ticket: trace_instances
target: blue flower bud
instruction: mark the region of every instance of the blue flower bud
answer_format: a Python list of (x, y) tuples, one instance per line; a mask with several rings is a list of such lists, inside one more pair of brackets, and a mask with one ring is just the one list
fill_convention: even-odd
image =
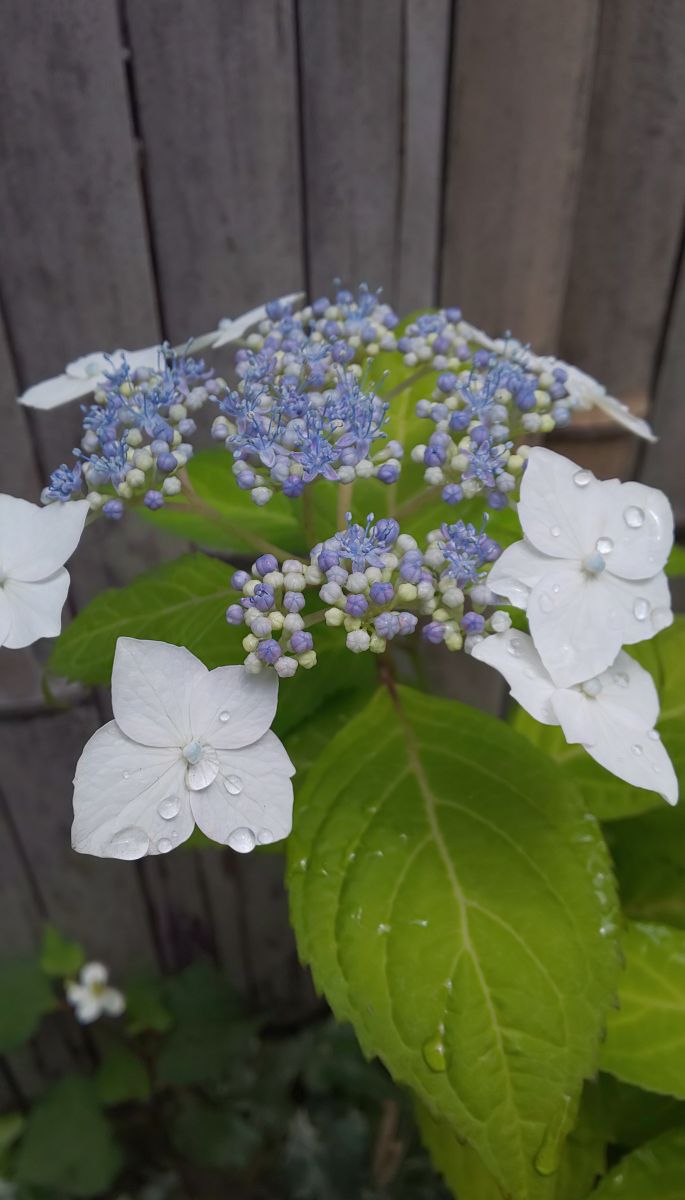
[(123, 515), (124, 505), (121, 499), (110, 499), (103, 505), (102, 512), (108, 519), (119, 520)]
[(290, 643), (292, 651), (297, 654), (304, 653), (313, 649), (313, 638), (310, 632), (299, 630), (291, 634)]
[(268, 639), (261, 642), (257, 648), (256, 653), (261, 660), (266, 663), (272, 665), (282, 656), (282, 651), (278, 642), (274, 639)]
[(259, 557), (254, 564), (254, 568), (259, 575), (263, 577), (267, 574), (278, 570), (278, 561), (274, 555), (267, 553)]
[(229, 624), (238, 625), (243, 622), (243, 608), (238, 604), (231, 604), (226, 610), (226, 619)]
[(374, 604), (381, 605), (385, 605), (391, 603), (394, 597), (394, 589), (391, 583), (387, 582), (374, 582), (371, 586), (369, 594)]

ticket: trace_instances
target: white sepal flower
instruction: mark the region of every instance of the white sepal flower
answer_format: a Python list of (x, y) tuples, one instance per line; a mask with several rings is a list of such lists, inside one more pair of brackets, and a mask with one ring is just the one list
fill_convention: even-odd
[(108, 969), (101, 962), (91, 962), (84, 965), (79, 974), (79, 981), (68, 981), (65, 985), (67, 1000), (74, 1009), (76, 1018), (82, 1024), (90, 1024), (103, 1015), (114, 1017), (120, 1016), (125, 1011), (126, 1003), (124, 995), (108, 983), (109, 976)]
[(57, 502), (45, 508), (12, 496), (0, 494), (0, 645), (12, 649), (22, 648), (42, 637), (55, 637), (60, 633), (62, 612), (69, 586), (69, 575), (63, 564), (75, 552), (90, 508), (87, 501)]
[(600, 673), (612, 663), (622, 645), (640, 642), (672, 623), (669, 589), (663, 569), (673, 544), (673, 513), (665, 494), (637, 482), (601, 481), (566, 458), (541, 446), (531, 450), (522, 483), (518, 512), (525, 539), (507, 548), (492, 568), (487, 581), (492, 590), (526, 611), (533, 640), (544, 664), (558, 686), (569, 686)]
[(94, 352), (78, 359), (66, 366), (64, 373), (41, 382), (31, 387), (17, 398), (22, 405), (42, 410), (50, 410), (75, 400), (84, 398), (92, 394), (106, 373), (118, 365), (117, 361), (122, 355), (133, 370), (141, 367), (158, 368), (162, 348), (158, 345), (135, 351), (117, 350), (110, 354), (103, 352)]
[(563, 360), (550, 356), (538, 356), (515, 342), (509, 351), (505, 343), (501, 352), (515, 358), (524, 368), (540, 373), (550, 373), (559, 367), (566, 372), (565, 386), (575, 408), (587, 410), (597, 407), (613, 420), (637, 436), (651, 442), (658, 440), (647, 421), (634, 414), (625, 403), (608, 393), (606, 388), (590, 375)]
[[(211, 332), (192, 339), (190, 345), (191, 353), (209, 347), (215, 350), (241, 338), (254, 327), (267, 318), (267, 310), (266, 305), (261, 305), (235, 318), (222, 318), (218, 323), (217, 329)], [(278, 298), (282, 304), (298, 304), (305, 298), (305, 293), (299, 292)]]
[(208, 837), (241, 852), (286, 837), (291, 827), (294, 769), (279, 739), (270, 730), (277, 706), (278, 681), (275, 673), (250, 674), (243, 666), (220, 667), (210, 671), (186, 649), (160, 642), (120, 638), (117, 644), (112, 677), (112, 704), (115, 719), (96, 732), (86, 745), (75, 770), (73, 849), (98, 856), (132, 860), (148, 854), (164, 854), (187, 839), (196, 824)]
[(609, 669), (583, 683), (570, 687), (557, 687), (546, 670), (529, 635), (512, 629), (486, 638), (473, 649), (473, 656), (498, 670), (507, 681), (514, 699), (537, 720), (545, 724), (560, 725), (568, 743), (580, 743), (599, 764), (621, 779), (635, 786), (660, 793), (669, 804), (676, 804), (678, 797), (678, 782), (671, 761), (654, 727), (659, 709), (657, 692), (650, 674), (623, 650)]

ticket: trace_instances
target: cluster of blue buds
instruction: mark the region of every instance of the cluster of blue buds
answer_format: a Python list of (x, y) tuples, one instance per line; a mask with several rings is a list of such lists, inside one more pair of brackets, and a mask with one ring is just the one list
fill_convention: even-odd
[(205, 404), (210, 395), (219, 400), (228, 390), (224, 381), (213, 377), (202, 361), (163, 346), (158, 367), (131, 367), (122, 353), (120, 363), (114, 362), (94, 389), (93, 402), (83, 408), (83, 434), (80, 447), (74, 450), (75, 464), (62, 464), (52, 475), (42, 495), (43, 503), (87, 498), (93, 510), (116, 520), (123, 515), (125, 501), (140, 498), (149, 509), (157, 509), (163, 506), (166, 497), (176, 495), (182, 488), (178, 473), (192, 456), (193, 448), (189, 440), (196, 431), (194, 416)]
[[(514, 449), (514, 442), (527, 434), (545, 433), (568, 420), (568, 407), (556, 396), (565, 391), (561, 377), (536, 375), (517, 362), (499, 358), (495, 352), (479, 349), (456, 369), (441, 370), (430, 397), (419, 400), (416, 410), (418, 416), (431, 421), (435, 427), (427, 442), (412, 447), (412, 460), (423, 464), (427, 484), (442, 487), (442, 499), (451, 505), (484, 493), (490, 508), (501, 509), (508, 505), (508, 493), (515, 491), (524, 460)], [(556, 374), (564, 375), (560, 367)]]
[(267, 317), (236, 354), (237, 386), (222, 397), (212, 428), (213, 438), (223, 441), (234, 457), (233, 470), (239, 487), (249, 491), (256, 504), (265, 505), (277, 490), (292, 498), (300, 496), (306, 484), (320, 477), (336, 483), (351, 483), (357, 478), (374, 477), (387, 484), (397, 481), (403, 449), (398, 442), (388, 441), (384, 429), (388, 406), (376, 393), (361, 364), (382, 349), (396, 348), (392, 329), (398, 318), (374, 293), (361, 286), (356, 297), (346, 291), (339, 291), (333, 304), (326, 297), (296, 312), (289, 302), (277, 301), (267, 306)]
[[(414, 633), (423, 617), (422, 635), (432, 644), (443, 643), (450, 649), (471, 648), (488, 633), (507, 629), (511, 619), (503, 610), (484, 615), (496, 602), (486, 582), (488, 568), (500, 554), (500, 547), (482, 531), (460, 521), (429, 533), (425, 550), (420, 549), (414, 536), (402, 534), (396, 520), (386, 517), (375, 522), (372, 513), (361, 526), (347, 513), (346, 528), (312, 549), (308, 564), (292, 558), (280, 565), (274, 555), (264, 554), (253, 563), (252, 572), (237, 571), (231, 583), (243, 596), (227, 608), (227, 622), (249, 627), (243, 642), (247, 655), (244, 665), (255, 673), (271, 665), (282, 678), (292, 676), (299, 667), (310, 668), (316, 664), (315, 626), (322, 621), (344, 633), (347, 648), (354, 653), (383, 653), (392, 639)], [(313, 592), (318, 593), (319, 606), (313, 602)]]

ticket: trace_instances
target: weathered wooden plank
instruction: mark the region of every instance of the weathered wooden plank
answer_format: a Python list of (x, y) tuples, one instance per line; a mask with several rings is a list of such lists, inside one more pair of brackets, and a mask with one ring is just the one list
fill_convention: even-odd
[(352, 286), (362, 279), (374, 287), (383, 285), (388, 299), (393, 299), (393, 270), (399, 215), (399, 186), (402, 137), (402, 8), (393, 0), (378, 0), (373, 4), (352, 0), (344, 4), (322, 4), (315, 0), (299, 0), (299, 24), (307, 225), (307, 247), (311, 286), (315, 294), (329, 294), (333, 278), (339, 277)]
[(674, 506), (677, 524), (682, 534), (685, 529), (685, 481), (683, 473), (685, 458), (685, 259), (681, 258), (679, 275), (670, 313), (662, 360), (655, 384), (653, 423), (660, 440), (645, 450), (641, 474), (643, 480), (666, 491)]
[(502, 5), (501, 0), (458, 0), (447, 152), (442, 301), (461, 305), (469, 319), (496, 333), (508, 328), (543, 352), (556, 348), (570, 248), (570, 236), (583, 148), (598, 10), (597, 0), (579, 0), (558, 6), (545, 0), (526, 0)]
[(452, 0), (404, 0), (402, 119), (403, 125), (397, 246), (388, 281), (389, 298), (401, 313), (436, 303), (437, 295), (441, 224), (443, 169), (448, 73), (451, 48)]
[(685, 22), (681, 0), (606, 0), (601, 7), (598, 51), (561, 338), (562, 355), (596, 375), (627, 402), (645, 403), (666, 310), (680, 238), (685, 197), (685, 87)]
[(175, 340), (213, 327), (220, 315), (229, 315), (276, 295), (297, 289), (303, 282), (297, 83), (292, 0), (272, 0), (258, 5), (248, 0), (134, 0), (125, 6), (139, 124), (145, 147), (145, 168), (166, 332)]

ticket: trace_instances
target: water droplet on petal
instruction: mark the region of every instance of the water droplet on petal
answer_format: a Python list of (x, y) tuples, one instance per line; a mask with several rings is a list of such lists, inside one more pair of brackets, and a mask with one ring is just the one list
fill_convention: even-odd
[(643, 747), (638, 743), (634, 743), (631, 748), (633, 755), (640, 757), (643, 753)]
[(510, 654), (515, 657), (520, 656), (522, 649), (522, 640), (518, 637), (512, 637), (507, 644), (507, 648)]
[(171, 851), (173, 847), (172, 841), (168, 838), (161, 838), (157, 843), (157, 851), (161, 854), (165, 854)]
[(538, 602), (540, 610), (545, 613), (548, 613), (552, 611), (554, 607), (554, 601), (548, 592), (542, 592), (539, 597)]
[(229, 775), (224, 781), (225, 789), (232, 795), (239, 795), (243, 789), (243, 784), (241, 778), (236, 775)]
[(224, 710), (219, 713), (219, 718), (220, 722), (225, 723), (230, 719), (230, 713)]
[(122, 772), (122, 776), (125, 780), (126, 779), (130, 778), (131, 774), (130, 770), (125, 770)]
[(624, 672), (616, 672), (612, 677), (613, 682), (618, 686), (623, 688), (628, 687), (630, 682), (628, 674)]
[(445, 1047), (440, 1033), (424, 1041), (422, 1049), (423, 1058), (430, 1069), (436, 1072), (442, 1072), (446, 1070), (446, 1058)]
[(246, 827), (239, 827), (232, 831), (227, 840), (227, 845), (236, 852), (243, 853), (249, 853), (255, 848), (256, 840), (253, 831)]
[(597, 539), (595, 548), (597, 552), (603, 556), (610, 554), (613, 550), (614, 546), (612, 539), (605, 537), (601, 537)]
[(593, 677), (582, 684), (581, 689), (586, 696), (590, 698), (595, 698), (601, 692), (602, 688), (601, 680), (597, 677)]
[(561, 535), (561, 528), (557, 525), (555, 525), (550, 527), (549, 531), (552, 537), (557, 538)]
[(169, 796), (160, 802), (157, 809), (158, 814), (165, 820), (170, 820), (178, 816), (181, 806), (180, 799), (174, 796)]
[(203, 748), (201, 742), (196, 739), (192, 739), (182, 750), (183, 756), (189, 764), (196, 764), (201, 759), (203, 752)]
[(552, 588), (552, 592), (556, 595), (558, 595), (560, 591), (560, 585), (558, 584), (554, 584)]
[(149, 850), (149, 838), (145, 831), (137, 827), (127, 827), (113, 835), (107, 847), (112, 856), (122, 859), (131, 861), (143, 857)]
[(583, 488), (589, 484), (592, 478), (592, 473), (586, 469), (581, 469), (576, 472), (573, 477), (573, 481), (578, 487)]
[(648, 738), (653, 741), (660, 741), (660, 735), (656, 729), (652, 729), (648, 734)]
[(257, 839), (261, 845), (267, 845), (273, 843), (274, 837), (273, 832), (267, 829), (263, 829), (258, 832)]
[(645, 621), (649, 615), (651, 607), (648, 601), (644, 598), (637, 598), (634, 603), (633, 608), (633, 614), (638, 621)]
[(623, 517), (626, 524), (631, 528), (635, 529), (639, 528), (643, 525), (645, 518), (645, 513), (640, 507), (634, 506), (629, 506), (624, 510)]

